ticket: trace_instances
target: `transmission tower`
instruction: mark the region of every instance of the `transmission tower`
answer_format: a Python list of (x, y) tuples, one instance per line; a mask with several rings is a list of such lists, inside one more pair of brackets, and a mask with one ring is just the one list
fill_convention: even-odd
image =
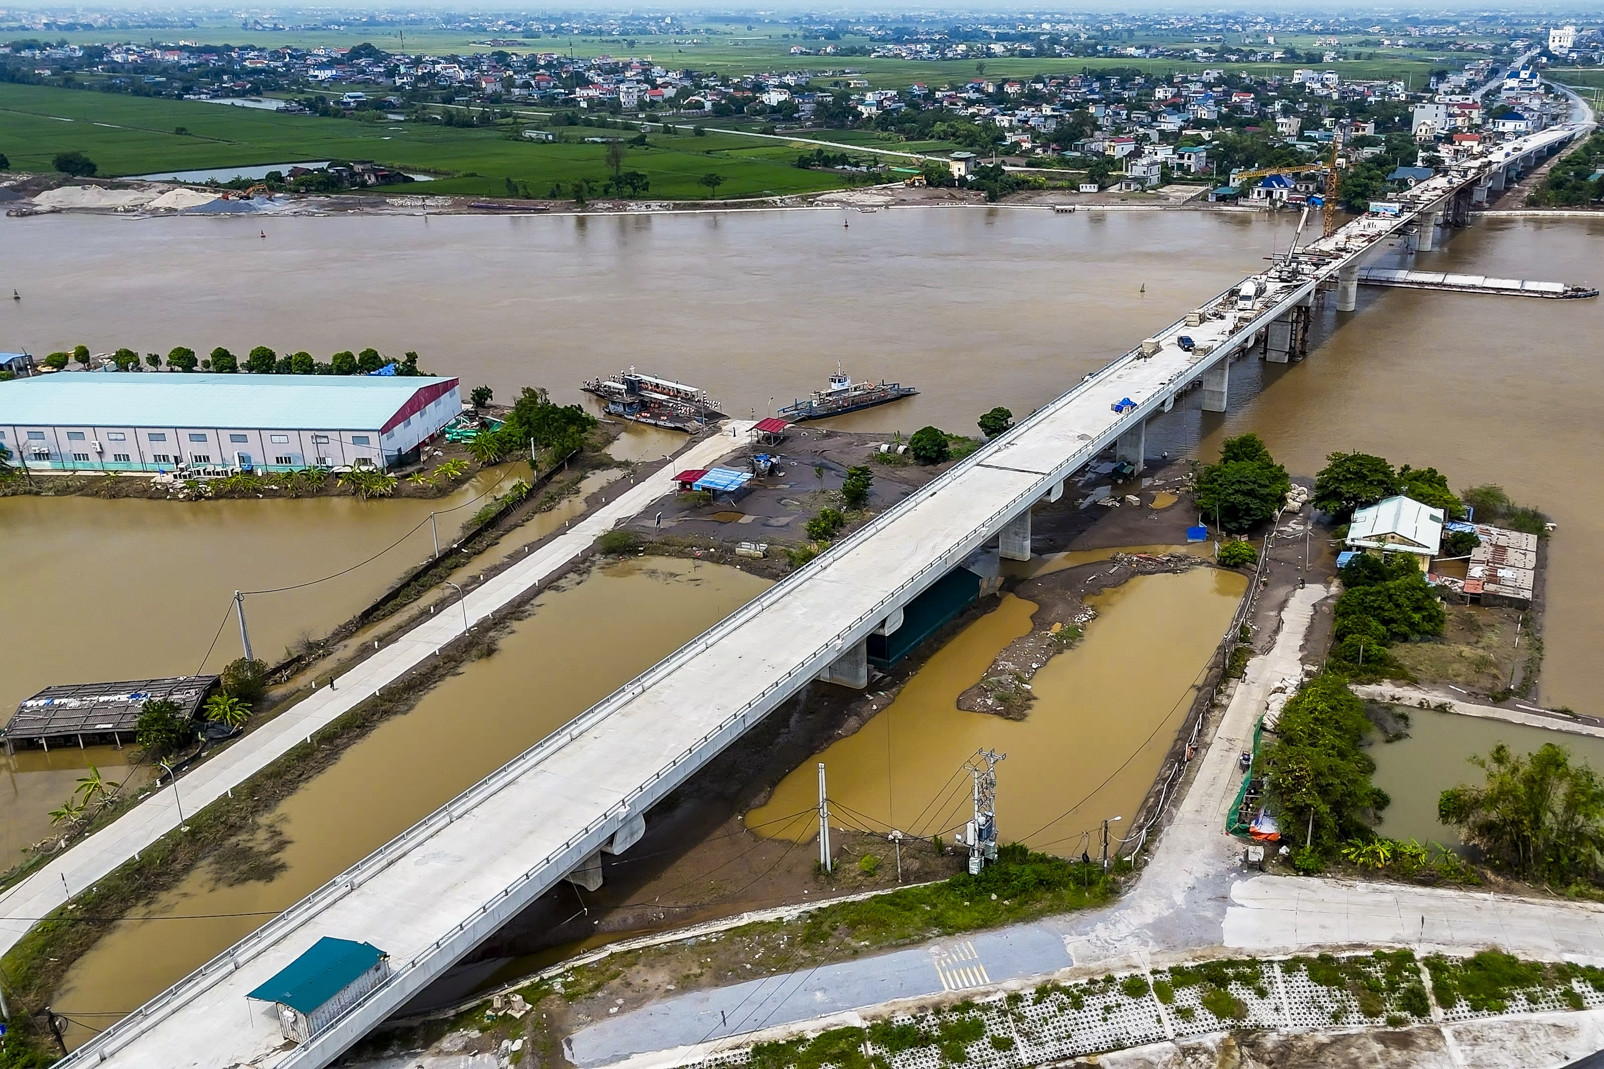
[(977, 876), (985, 864), (996, 860), (998, 853), (995, 814), (996, 780), (995, 766), (1007, 756), (988, 749), (978, 751), (964, 766), (972, 773), (974, 814), (966, 829), (965, 841), (970, 848), (969, 873)]

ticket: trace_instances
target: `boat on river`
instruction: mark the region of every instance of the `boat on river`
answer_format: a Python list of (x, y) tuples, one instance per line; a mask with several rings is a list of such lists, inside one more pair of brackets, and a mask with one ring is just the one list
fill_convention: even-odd
[(838, 365), (837, 372), (830, 376), (828, 388), (816, 391), (808, 399), (799, 399), (779, 409), (777, 416), (794, 423), (834, 416), (895, 401), (918, 393), (916, 387), (893, 383), (854, 382)]
[(603, 400), (606, 413), (633, 422), (698, 434), (711, 420), (724, 417), (726, 413), (698, 387), (641, 373), (633, 366), (612, 378), (587, 380), (581, 389)]

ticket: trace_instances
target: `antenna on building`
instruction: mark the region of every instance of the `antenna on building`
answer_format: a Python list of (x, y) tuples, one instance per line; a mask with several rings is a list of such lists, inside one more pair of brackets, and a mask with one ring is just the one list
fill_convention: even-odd
[(1006, 754), (999, 754), (992, 750), (982, 749), (964, 766), (972, 773), (974, 816), (966, 828), (965, 841), (970, 848), (969, 873), (977, 876), (986, 863), (996, 861), (998, 853), (995, 813), (996, 781), (995, 765), (1006, 758)]

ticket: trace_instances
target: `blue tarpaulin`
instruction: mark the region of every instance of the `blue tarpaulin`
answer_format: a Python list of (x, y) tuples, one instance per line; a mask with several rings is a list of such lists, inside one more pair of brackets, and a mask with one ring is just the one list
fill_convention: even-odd
[(1187, 541), (1190, 543), (1208, 541), (1208, 531), (1206, 527), (1202, 526), (1191, 526), (1187, 528)]
[(1359, 555), (1359, 551), (1349, 550), (1338, 554), (1336, 561), (1338, 569), (1344, 567), (1355, 557)]

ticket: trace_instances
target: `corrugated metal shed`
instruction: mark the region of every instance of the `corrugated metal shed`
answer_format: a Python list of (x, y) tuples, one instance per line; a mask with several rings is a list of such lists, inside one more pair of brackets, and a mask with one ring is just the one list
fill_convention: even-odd
[(164, 699), (178, 704), (182, 716), (193, 718), (210, 689), (219, 682), (216, 674), (124, 681), (50, 686), (21, 702), (12, 718), (0, 731), (8, 749), (17, 743), (83, 736), (98, 738), (115, 734), (132, 735), (145, 701)]
[(279, 972), (247, 995), (249, 999), (283, 1004), (308, 1015), (334, 998), (340, 991), (374, 967), (386, 954), (370, 944), (324, 936), (304, 953)]
[(346, 430), (377, 430), (421, 390), (456, 380), (438, 377), (419, 377), (150, 373), (99, 374), (63, 372), (0, 383), (0, 425), (94, 427), (178, 427)]
[(694, 483), (694, 489), (711, 491), (715, 493), (730, 492), (741, 489), (753, 478), (752, 473), (723, 468), (712, 468)]

